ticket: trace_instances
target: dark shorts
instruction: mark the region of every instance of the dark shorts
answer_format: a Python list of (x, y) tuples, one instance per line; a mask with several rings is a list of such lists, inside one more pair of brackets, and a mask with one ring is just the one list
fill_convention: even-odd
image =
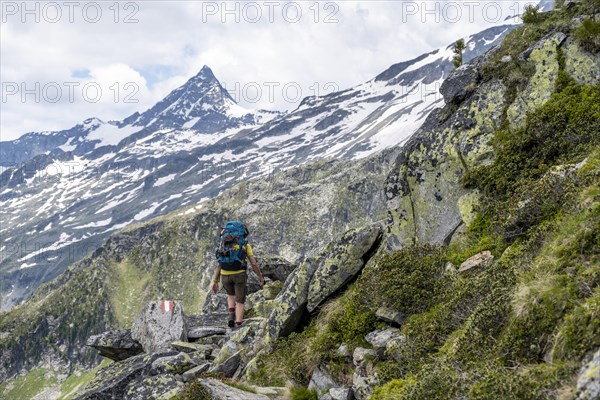
[(235, 296), (235, 300), (237, 303), (244, 304), (245, 302), (246, 295), (247, 277), (247, 273), (243, 272), (245, 273), (241, 273), (230, 275), (221, 275), (221, 281), (228, 295)]

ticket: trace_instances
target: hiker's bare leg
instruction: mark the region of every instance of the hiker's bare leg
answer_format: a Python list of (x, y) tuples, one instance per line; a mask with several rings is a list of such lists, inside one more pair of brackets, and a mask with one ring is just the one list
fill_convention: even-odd
[(229, 294), (227, 298), (228, 308), (231, 309), (235, 308), (236, 303), (235, 300), (235, 296)]
[(237, 323), (241, 323), (243, 321), (244, 313), (244, 304), (242, 303), (237, 303), (235, 304), (236, 316), (236, 321)]

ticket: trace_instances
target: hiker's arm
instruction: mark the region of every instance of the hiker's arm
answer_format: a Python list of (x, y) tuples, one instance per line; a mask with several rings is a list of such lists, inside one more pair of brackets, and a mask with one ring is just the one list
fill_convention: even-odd
[(263, 283), (264, 285), (264, 277), (258, 265), (258, 264), (253, 256), (248, 256), (248, 260), (249, 259), (252, 266), (253, 270), (259, 279), (262, 285)]
[(215, 269), (215, 271), (213, 277), (213, 283), (218, 283), (219, 277), (220, 277), (221, 267), (219, 264)]
[(212, 282), (212, 289), (215, 294), (218, 292), (218, 282), (220, 275), (221, 269), (220, 265), (215, 268), (215, 270)]

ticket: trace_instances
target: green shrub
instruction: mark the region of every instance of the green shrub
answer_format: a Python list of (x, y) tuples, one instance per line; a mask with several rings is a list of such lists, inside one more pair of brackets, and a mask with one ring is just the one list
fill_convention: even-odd
[(517, 368), (502, 368), (498, 367), (484, 368), (477, 381), (471, 387), (468, 394), (468, 398), (474, 400), (486, 400), (490, 399), (501, 400), (526, 399), (531, 400), (544, 400), (556, 398), (558, 391), (577, 369), (571, 364), (540, 364)]
[(292, 388), (291, 391), (291, 400), (318, 400), (318, 396), (316, 391), (307, 389), (308, 388)]
[(512, 309), (513, 315), (499, 342), (500, 353), (512, 366), (521, 363), (532, 363), (543, 362), (545, 354), (549, 351), (552, 344), (554, 330), (565, 314), (572, 308), (572, 304), (576, 301), (576, 289), (571, 279), (565, 275), (548, 275), (544, 276), (535, 276), (529, 281), (521, 283), (517, 288), (512, 298)]
[(564, 321), (559, 327), (552, 353), (555, 360), (581, 360), (590, 352), (597, 350), (600, 346), (600, 289), (597, 289), (595, 295), (582, 304), (574, 308), (572, 312), (565, 317)]
[(590, 19), (586, 19), (582, 22), (581, 26), (576, 29), (574, 35), (579, 45), (584, 49), (590, 52), (595, 53), (600, 52), (600, 22)]
[(441, 288), (440, 279), (444, 266), (444, 254), (440, 249), (430, 245), (417, 245), (399, 251), (381, 258), (376, 264), (366, 269), (357, 281), (357, 288), (363, 301), (375, 307), (383, 305), (400, 311), (408, 315), (417, 313), (425, 310), (434, 304), (436, 300), (436, 294)]

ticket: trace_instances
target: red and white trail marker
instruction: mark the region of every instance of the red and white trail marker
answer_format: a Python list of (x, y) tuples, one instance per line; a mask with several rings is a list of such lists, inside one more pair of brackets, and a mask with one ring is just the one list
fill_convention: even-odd
[(164, 301), (164, 299), (161, 303), (161, 309), (163, 313), (167, 312), (171, 312), (172, 314), (174, 307), (174, 302), (172, 301)]

